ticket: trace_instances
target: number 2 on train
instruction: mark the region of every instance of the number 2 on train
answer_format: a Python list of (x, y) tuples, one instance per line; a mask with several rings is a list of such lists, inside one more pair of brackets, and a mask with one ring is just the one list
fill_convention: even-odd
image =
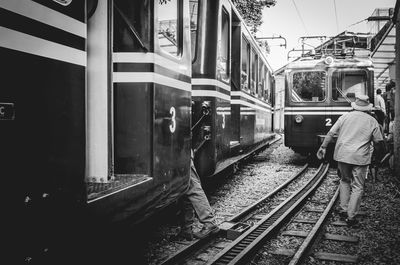
[(327, 118), (325, 119), (326, 123), (325, 126), (328, 127), (332, 126), (332, 119), (331, 118)]

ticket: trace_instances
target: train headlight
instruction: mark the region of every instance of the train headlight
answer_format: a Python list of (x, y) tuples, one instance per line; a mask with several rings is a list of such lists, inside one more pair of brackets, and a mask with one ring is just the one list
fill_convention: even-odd
[(295, 118), (295, 122), (299, 124), (303, 122), (304, 119), (302, 115), (296, 115)]
[(334, 58), (331, 56), (327, 56), (329, 57), (326, 57), (324, 61), (325, 63), (325, 64), (329, 65), (333, 63), (334, 62)]

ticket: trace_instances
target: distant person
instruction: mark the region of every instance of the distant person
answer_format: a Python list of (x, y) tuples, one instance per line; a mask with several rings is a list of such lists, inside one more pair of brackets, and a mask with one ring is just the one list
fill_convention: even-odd
[(392, 121), (394, 118), (395, 96), (395, 84), (392, 80), (390, 83), (386, 84), (385, 88), (385, 92), (382, 97), (384, 98), (385, 104), (386, 106), (387, 120), (386, 124), (385, 131), (388, 131), (388, 126), (391, 120)]
[(334, 158), (338, 163), (338, 169), (341, 177), (340, 184), (340, 204), (341, 214), (347, 215), (346, 221), (349, 226), (356, 226), (358, 222), (355, 218), (359, 211), (364, 188), (364, 183), (368, 173), (369, 164), (371, 163), (371, 141), (375, 143), (379, 156), (383, 149), (383, 137), (377, 120), (369, 114), (372, 110), (372, 104), (369, 103), (369, 99), (367, 95), (356, 95), (356, 100), (350, 104), (354, 110), (341, 116), (332, 127), (317, 152), (317, 157), (321, 159), (325, 157), (327, 145), (332, 141), (334, 135), (338, 135), (334, 153)]
[[(185, 239), (189, 241), (193, 240), (193, 236), (194, 237), (199, 239), (204, 238), (210, 234), (218, 233), (219, 227), (217, 226), (213, 210), (212, 209), (206, 196), (201, 184), (200, 178), (195, 168), (193, 160), (193, 152), (192, 150), (191, 161), (191, 168), (189, 184), (189, 188), (188, 190), (182, 199), (181, 226), (181, 230), (177, 236)], [(199, 220), (203, 225), (202, 229), (199, 231), (194, 233), (193, 230), (194, 216), (195, 212)]]
[(376, 94), (377, 94), (375, 98), (375, 113), (379, 124), (383, 126), (384, 126), (385, 119), (386, 115), (386, 110), (385, 101), (381, 94), (383, 94), (382, 93), (381, 89), (377, 89)]
[(392, 81), (391, 93), (389, 94), (391, 95), (390, 100), (391, 110), (390, 108), (391, 116), (390, 121), (393, 121), (395, 116), (395, 98), (396, 86), (394, 82)]

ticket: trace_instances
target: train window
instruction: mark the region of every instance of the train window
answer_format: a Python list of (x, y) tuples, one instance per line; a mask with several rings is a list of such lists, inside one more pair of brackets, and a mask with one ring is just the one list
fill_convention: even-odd
[(248, 91), (249, 89), (249, 85), (248, 87), (249, 80), (248, 76), (249, 72), (249, 54), (250, 50), (249, 45), (247, 41), (243, 36), (242, 39), (242, 47), (241, 51), (242, 55), (241, 60), (242, 60), (241, 81), (241, 86), (242, 90)]
[(200, 1), (196, 0), (191, 0), (189, 1), (190, 15), (190, 19), (191, 39), (191, 47), (192, 61), (195, 59), (196, 55), (196, 48), (198, 29), (198, 9), (199, 11), (198, 2)]
[(326, 97), (326, 90), (325, 85), (326, 73), (322, 71), (309, 71), (305, 72), (297, 72), (293, 73), (292, 78), (292, 83), (291, 100), (294, 102), (307, 102), (312, 101), (317, 102), (324, 101)]
[(258, 94), (257, 94), (259, 97), (264, 99), (265, 87), (266, 78), (265, 73), (266, 75), (265, 65), (261, 62), (263, 61), (259, 60), (259, 73), (258, 75), (259, 77), (257, 90)]
[(366, 72), (361, 70), (355, 71), (338, 70), (332, 73), (332, 99), (336, 101), (343, 102), (348, 102), (355, 101), (355, 95), (360, 94), (367, 95), (367, 85), (366, 87), (367, 80), (367, 76)]
[(181, 25), (179, 15), (180, 5), (178, 4), (182, 1), (176, 0), (167, 1), (165, 0), (158, 0), (158, 36), (159, 44), (162, 49), (175, 56), (178, 56), (180, 52), (180, 36), (181, 32), (180, 27)]
[(220, 39), (218, 43), (218, 47), (217, 68), (217, 75), (224, 81), (228, 82), (229, 80), (229, 36), (229, 30), (230, 26), (229, 19), (229, 15), (224, 8), (222, 11), (221, 22), (221, 26)]
[(257, 71), (258, 57), (254, 50), (251, 50), (251, 67), (250, 86), (251, 94), (255, 95), (256, 93)]
[(114, 0), (113, 19), (113, 48), (114, 52), (134, 52), (147, 51), (150, 46), (150, 7), (148, 1), (140, 1), (138, 0), (130, 1)]
[(272, 96), (271, 92), (272, 82), (272, 76), (270, 72), (267, 72), (267, 78), (265, 88), (265, 99), (267, 102), (271, 102)]

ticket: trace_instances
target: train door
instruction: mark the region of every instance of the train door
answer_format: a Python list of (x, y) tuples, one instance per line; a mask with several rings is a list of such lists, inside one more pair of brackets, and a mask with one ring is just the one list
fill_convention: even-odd
[(155, 27), (154, 46), (155, 66), (154, 70), (155, 80), (153, 96), (153, 116), (154, 120), (153, 131), (154, 136), (153, 143), (153, 156), (154, 170), (153, 175), (158, 177), (162, 187), (166, 187), (168, 192), (175, 196), (185, 189), (190, 172), (191, 142), (191, 59), (190, 24), (189, 1), (180, 0), (168, 1), (158, 1), (154, 2), (156, 7), (154, 23)]
[(123, 218), (141, 210), (141, 216), (134, 216), (135, 220), (140, 220), (157, 208), (163, 207), (179, 197), (187, 187), (190, 167), (190, 56), (188, 4), (184, 1), (137, 1), (115, 0), (113, 1), (98, 1), (97, 7), (88, 23), (88, 108), (87, 112), (88, 120), (87, 174), (88, 202), (94, 211), (111, 216), (115, 219)]
[(230, 147), (232, 156), (237, 155), (240, 151), (240, 104), (234, 104), (234, 101), (241, 89), (241, 45), (242, 41), (241, 24), (239, 19), (235, 12), (232, 12), (232, 56), (231, 54), (232, 62), (232, 68), (231, 75), (232, 73), (231, 86), (232, 91), (231, 96), (231, 123), (230, 121), (231, 128)]
[[(222, 85), (227, 88), (229, 94), (231, 94), (231, 34), (231, 7), (228, 1), (224, 0), (220, 2), (220, 10), (218, 14), (218, 28), (216, 48), (217, 48), (216, 67), (216, 79), (221, 82)], [(229, 99), (227, 100), (219, 98), (215, 98), (215, 123), (214, 130), (216, 145), (216, 161), (221, 161), (229, 157), (230, 153), (231, 121), (231, 103)]]
[(251, 64), (251, 52), (250, 44), (244, 34), (242, 34), (241, 39), (241, 78), (240, 76), (241, 91), (237, 97), (237, 101), (240, 111), (240, 140), (241, 148), (245, 148), (247, 146), (252, 143), (252, 137), (253, 131), (248, 129), (253, 126), (252, 125), (250, 120), (249, 115), (251, 115), (251, 108), (241, 104), (241, 95), (245, 93), (250, 94), (251, 92), (250, 88)]

